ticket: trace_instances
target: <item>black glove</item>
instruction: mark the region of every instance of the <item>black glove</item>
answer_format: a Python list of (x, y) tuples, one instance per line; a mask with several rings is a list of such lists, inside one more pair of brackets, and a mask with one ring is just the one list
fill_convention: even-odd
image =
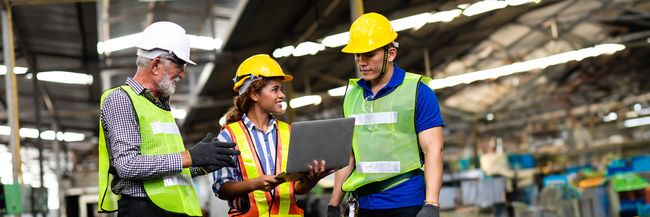
[(327, 217), (341, 217), (340, 210), (340, 208), (338, 206), (328, 205), (327, 210)]
[(220, 169), (222, 167), (220, 166), (215, 166), (209, 165), (207, 166), (202, 166), (201, 169), (206, 173), (204, 174), (208, 174), (215, 171)]
[(208, 133), (205, 138), (198, 143), (191, 147), (188, 151), (192, 160), (192, 166), (200, 167), (209, 166), (217, 166), (217, 169), (209, 168), (216, 170), (221, 168), (222, 167), (232, 167), (236, 165), (230, 155), (240, 155), (240, 151), (231, 149), (235, 146), (235, 143), (231, 143), (217, 142), (215, 139), (214, 141), (212, 133)]
[(421, 210), (420, 210), (416, 216), (417, 217), (439, 217), (439, 207), (431, 205), (432, 204), (425, 204)]

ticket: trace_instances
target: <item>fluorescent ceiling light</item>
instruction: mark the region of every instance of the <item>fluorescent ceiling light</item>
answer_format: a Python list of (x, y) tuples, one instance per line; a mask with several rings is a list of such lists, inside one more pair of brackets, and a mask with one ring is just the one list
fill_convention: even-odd
[(285, 102), (281, 102), (281, 109), (284, 111), (286, 111), (287, 107), (287, 103)]
[(284, 46), (286, 47), (276, 49), (273, 53), (273, 57), (277, 58), (286, 57), (290, 56), (293, 52), (295, 48), (293, 47), (295, 46)]
[(10, 133), (10, 128), (7, 126), (0, 126), (0, 135), (9, 135)]
[(220, 49), (223, 44), (223, 40), (219, 38), (215, 38), (203, 36), (189, 35), (187, 35), (189, 39), (190, 43), (190, 47), (205, 50), (213, 50)]
[(468, 16), (472, 16), (483, 13), (499, 9), (504, 8), (508, 6), (508, 3), (504, 1), (490, 0), (485, 0), (483, 1), (477, 2), (471, 5), (465, 9), (463, 11), (463, 15)]
[(620, 44), (602, 44), (596, 46), (549, 56), (545, 57), (512, 64), (495, 68), (467, 73), (463, 74), (439, 79), (435, 79), (429, 82), (429, 86), (434, 89), (449, 87), (461, 84), (468, 84), (479, 80), (494, 79), (500, 77), (518, 73), (525, 72), (536, 69), (542, 69), (554, 65), (562, 64), (571, 61), (579, 61), (585, 58), (598, 56), (604, 54), (611, 54), (621, 50), (625, 49), (625, 46)]
[[(16, 74), (25, 74), (28, 70), (28, 68), (24, 67), (20, 67), (16, 66), (13, 71), (15, 75)], [(0, 65), (0, 75), (6, 75), (7, 71), (7, 67), (4, 65)]]
[(605, 122), (609, 122), (617, 120), (618, 117), (617, 113), (613, 112), (608, 113), (604, 118), (603, 116), (603, 121)]
[(291, 108), (297, 108), (313, 104), (313, 105), (317, 105), (321, 103), (322, 102), (322, 98), (318, 95), (306, 95), (308, 96), (304, 96), (300, 97), (290, 100), (289, 104)]
[(325, 49), (325, 46), (321, 44), (307, 41), (299, 44), (292, 53), (292, 55), (297, 57), (299, 56), (303, 56), (308, 54), (313, 55), (320, 51)]
[(19, 131), (20, 136), (26, 138), (38, 138), (39, 136), (40, 135), (38, 130), (37, 129), (29, 128), (20, 128)]
[(133, 34), (115, 38), (104, 41), (101, 41), (97, 43), (97, 52), (100, 54), (106, 53), (109, 54), (114, 51), (126, 49), (132, 47), (134, 47), (136, 42), (140, 37), (140, 33), (135, 33), (137, 34)]
[(443, 11), (435, 13), (428, 17), (428, 23), (441, 22), (450, 22), (454, 19), (462, 14), (462, 10), (458, 9), (453, 9), (455, 10)]
[(347, 44), (349, 37), (349, 32), (342, 32), (344, 33), (340, 33), (332, 35), (326, 37), (321, 41), (323, 45), (324, 45), (331, 48), (343, 46), (343, 45)]
[(538, 3), (542, 0), (506, 0), (507, 4), (511, 6), (517, 6), (529, 3)]
[[(97, 52), (100, 54), (107, 53), (105, 54), (110, 54), (111, 52), (125, 49), (135, 47), (136, 43), (139, 39), (141, 33), (136, 33), (134, 34), (128, 35), (103, 41), (97, 43)], [(219, 38), (215, 38), (204, 36), (191, 35), (187, 34), (188, 38), (190, 42), (190, 47), (193, 48), (205, 50), (213, 50), (220, 49), (223, 44), (223, 40)]]
[(187, 115), (187, 111), (183, 109), (178, 109), (172, 108), (171, 112), (173, 117), (176, 119), (185, 119), (186, 115)]
[(346, 87), (347, 86), (343, 86), (335, 88), (334, 88), (327, 91), (329, 95), (334, 97), (338, 96), (342, 96), (345, 95)]
[(395, 31), (402, 31), (408, 29), (415, 28), (413, 29), (418, 29), (424, 25), (428, 22), (429, 18), (432, 14), (430, 13), (422, 13), (415, 15), (406, 17), (390, 21), (391, 25)]
[(635, 127), (639, 126), (646, 125), (650, 124), (650, 117), (644, 117), (640, 118), (630, 119), (624, 121), (624, 126), (627, 128)]
[[(428, 23), (441, 22), (450, 22), (462, 14), (466, 16), (470, 16), (486, 12), (503, 8), (509, 6), (515, 6), (530, 3), (537, 3), (542, 0), (509, 0), (505, 1), (499, 0), (485, 0), (471, 5), (467, 4), (461, 4), (456, 7), (460, 9), (455, 9), (447, 11), (433, 12), (428, 12), (414, 15), (390, 21), (395, 31), (401, 31), (409, 29), (414, 29), (416, 30)], [(320, 40), (320, 45), (331, 48), (338, 47), (347, 44), (349, 37), (349, 32), (343, 32), (327, 36)], [(310, 52), (301, 51), (294, 53), (292, 45), (287, 47), (275, 49), (272, 56), (276, 58), (287, 57), (292, 54), (297, 54), (304, 55), (309, 54), (313, 55), (322, 49), (319, 48), (317, 52), (315, 48), (309, 49)], [(291, 51), (287, 50), (282, 50), (291, 47)]]
[[(20, 128), (19, 133), (22, 138), (38, 138), (40, 134), (40, 139), (49, 140), (55, 140), (55, 135), (54, 131), (50, 130), (44, 131), (39, 134), (38, 130), (33, 128)], [(81, 141), (85, 140), (85, 134), (72, 132), (56, 132), (56, 138), (60, 141), (74, 142)], [(10, 135), (10, 128), (7, 126), (0, 126), (0, 135)]]
[(48, 71), (44, 72), (40, 72), (37, 74), (38, 80), (53, 82), (72, 84), (77, 84), (88, 85), (92, 84), (93, 80), (93, 76), (84, 73), (80, 73), (63, 71)]
[(63, 133), (63, 140), (67, 141), (68, 142), (73, 142), (82, 141), (85, 139), (85, 135), (81, 133), (68, 132), (64, 132), (66, 133)]

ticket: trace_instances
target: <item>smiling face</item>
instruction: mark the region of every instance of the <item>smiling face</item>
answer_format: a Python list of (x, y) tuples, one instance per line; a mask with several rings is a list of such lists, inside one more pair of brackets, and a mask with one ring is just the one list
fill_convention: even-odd
[[(362, 75), (364, 80), (371, 81), (378, 79), (382, 69), (384, 57), (384, 48), (382, 47), (366, 53), (355, 54), (355, 61)], [(396, 55), (396, 48), (390, 47), (388, 50), (387, 66), (392, 63)]]
[(285, 96), (282, 90), (282, 78), (269, 78), (264, 87), (260, 90), (251, 94), (251, 98), (255, 101), (255, 105), (266, 113), (271, 113), (278, 114), (283, 112), (281, 103), (285, 101)]

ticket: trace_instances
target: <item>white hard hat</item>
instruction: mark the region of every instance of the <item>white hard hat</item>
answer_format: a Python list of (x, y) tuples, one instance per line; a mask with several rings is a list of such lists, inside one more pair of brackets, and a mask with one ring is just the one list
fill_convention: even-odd
[(142, 33), (139, 40), (136, 44), (136, 47), (147, 51), (157, 49), (161, 49), (169, 51), (184, 61), (191, 64), (196, 65), (196, 63), (190, 60), (190, 43), (185, 31), (182, 27), (174, 23), (164, 21), (154, 23), (145, 28)]

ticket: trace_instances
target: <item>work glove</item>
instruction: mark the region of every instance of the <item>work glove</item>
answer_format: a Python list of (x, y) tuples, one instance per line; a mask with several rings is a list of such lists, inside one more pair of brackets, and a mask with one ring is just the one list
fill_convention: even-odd
[(328, 205), (327, 210), (327, 217), (341, 217), (340, 208), (338, 206)]
[[(192, 166), (200, 167), (204, 167), (205, 170), (209, 169), (214, 171), (219, 169), (223, 167), (234, 167), (235, 165), (234, 160), (230, 157), (233, 155), (240, 155), (240, 151), (231, 149), (235, 146), (235, 143), (231, 143), (219, 142), (216, 140), (214, 140), (212, 133), (208, 133), (205, 138), (198, 143), (191, 147), (188, 151), (192, 160)], [(212, 166), (212, 167), (205, 169), (206, 166)]]
[(197, 168), (197, 172), (193, 172), (192, 175), (192, 177), (201, 176), (206, 175), (219, 169), (220, 169), (220, 166), (201, 166), (199, 167), (194, 167), (192, 168)]
[(431, 205), (432, 204), (425, 204), (421, 210), (420, 210), (416, 216), (417, 217), (439, 217), (439, 207)]

